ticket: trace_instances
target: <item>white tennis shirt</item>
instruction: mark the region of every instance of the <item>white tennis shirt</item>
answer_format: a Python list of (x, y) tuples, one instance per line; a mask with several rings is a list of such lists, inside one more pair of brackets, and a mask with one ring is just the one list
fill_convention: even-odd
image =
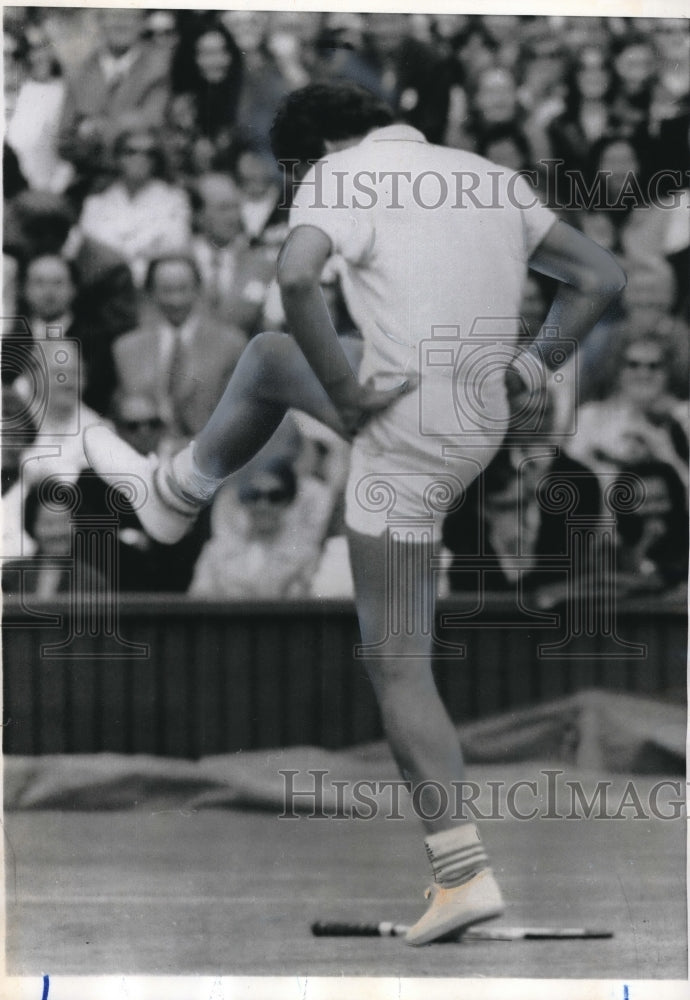
[[(450, 327), (461, 340), (476, 330), (499, 329), (501, 338), (513, 342), (517, 330), (522, 288), (528, 259), (557, 217), (538, 201), (525, 178), (466, 151), (431, 145), (417, 129), (396, 123), (373, 131), (355, 146), (328, 155), (312, 166), (298, 189), (290, 214), (290, 229), (305, 225), (318, 227), (330, 238), (348, 308), (365, 341), (360, 380), (378, 373), (403, 373), (420, 370), (420, 343)], [(441, 375), (443, 355), (436, 362)], [(453, 364), (444, 373), (453, 375)]]

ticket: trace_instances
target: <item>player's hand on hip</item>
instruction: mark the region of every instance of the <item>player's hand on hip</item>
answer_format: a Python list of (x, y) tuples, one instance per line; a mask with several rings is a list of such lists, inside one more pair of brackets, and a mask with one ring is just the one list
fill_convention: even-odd
[(376, 388), (373, 377), (357, 387), (354, 393), (336, 404), (348, 438), (352, 439), (372, 418), (382, 413), (403, 396), (412, 391), (417, 386), (418, 380), (416, 376), (406, 376), (393, 386), (383, 389)]

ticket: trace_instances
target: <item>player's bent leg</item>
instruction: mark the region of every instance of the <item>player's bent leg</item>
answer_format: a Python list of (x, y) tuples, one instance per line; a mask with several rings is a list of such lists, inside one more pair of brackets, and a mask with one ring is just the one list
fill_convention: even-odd
[(338, 433), (344, 433), (337, 411), (309, 365), (297, 343), (290, 334), (268, 332), (257, 335), (247, 345), (221, 399), (206, 425), (196, 438), (194, 453), (199, 469), (207, 476), (224, 478), (243, 466), (255, 455), (271, 436), (289, 408), (299, 409), (314, 417)]
[(209, 502), (224, 479), (249, 461), (271, 437), (290, 407), (301, 409), (338, 432), (343, 432), (337, 412), (293, 338), (283, 333), (265, 333), (257, 336), (247, 345), (218, 405), (197, 438), (168, 462), (159, 463), (155, 456), (141, 456), (106, 425), (93, 425), (84, 431), (84, 447), (90, 465), (99, 475), (111, 481), (126, 475), (137, 475), (144, 484), (146, 498), (136, 512), (146, 532), (157, 541), (169, 544), (176, 542), (191, 528), (200, 509)]
[(388, 564), (390, 548), (385, 534), (375, 538), (352, 531), (348, 535), (363, 644), (373, 646), (386, 637), (385, 656), (377, 658), (375, 648), (366, 665), (379, 703), (384, 729), (402, 776), (411, 782), (414, 802), (427, 832), (426, 848), (435, 880), (426, 895), (432, 901), (424, 916), (406, 933), (406, 943), (420, 945), (458, 931), (472, 924), (500, 916), (504, 905), (475, 825), (468, 817), (458, 813), (457, 783), (464, 778), (464, 765), (456, 731), (440, 698), (431, 672), (432, 634), (402, 628), (397, 635), (391, 627), (393, 620), (387, 594), (398, 586), (410, 587), (412, 600), (433, 602), (433, 575), (423, 571), (415, 543), (400, 543), (395, 565), (416, 568), (398, 581), (390, 577)]

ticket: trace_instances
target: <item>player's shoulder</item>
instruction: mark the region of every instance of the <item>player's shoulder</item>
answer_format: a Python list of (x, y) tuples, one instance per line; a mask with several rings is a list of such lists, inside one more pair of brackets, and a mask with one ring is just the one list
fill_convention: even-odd
[(511, 169), (500, 165), (468, 149), (458, 147), (426, 143), (424, 148), (428, 157), (447, 161), (466, 169), (474, 169), (485, 172), (491, 170), (509, 175), (515, 172)]

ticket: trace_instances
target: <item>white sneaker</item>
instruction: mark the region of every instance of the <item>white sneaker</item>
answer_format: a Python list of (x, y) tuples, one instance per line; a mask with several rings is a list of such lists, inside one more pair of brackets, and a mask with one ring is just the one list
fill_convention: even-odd
[(83, 436), (84, 451), (91, 467), (103, 480), (116, 482), (119, 477), (125, 485), (128, 477), (138, 477), (144, 485), (143, 495), (133, 505), (134, 511), (147, 534), (156, 541), (166, 544), (175, 544), (192, 528), (203, 505), (187, 501), (173, 492), (167, 480), (168, 470), (155, 455), (143, 456), (119, 437), (114, 431), (104, 424), (95, 424), (84, 429)]
[(404, 939), (407, 944), (415, 946), (425, 944), (455, 932), (460, 931), (471, 925), (499, 917), (504, 912), (504, 905), (500, 890), (495, 880), (491, 869), (487, 868), (480, 872), (467, 882), (454, 888), (447, 889), (435, 883), (425, 891), (425, 898), (431, 899), (431, 904), (420, 920), (408, 929)]

